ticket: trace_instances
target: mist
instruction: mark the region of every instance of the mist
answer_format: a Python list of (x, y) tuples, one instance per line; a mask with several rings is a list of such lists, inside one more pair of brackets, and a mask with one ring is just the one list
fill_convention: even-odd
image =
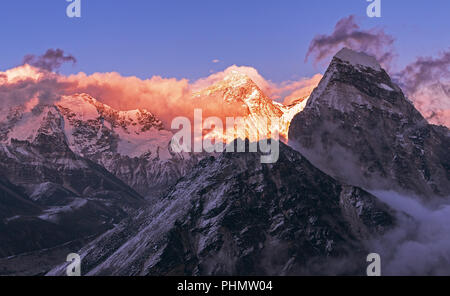
[(413, 196), (402, 195), (396, 192), (390, 191), (372, 191), (371, 193), (397, 211), (397, 215), (398, 225), (392, 230), (380, 238), (370, 242), (368, 247), (372, 251), (380, 254), (382, 262), (382, 275), (394, 275), (423, 276), (428, 275), (439, 276), (450, 275), (450, 198), (434, 197), (426, 201)]

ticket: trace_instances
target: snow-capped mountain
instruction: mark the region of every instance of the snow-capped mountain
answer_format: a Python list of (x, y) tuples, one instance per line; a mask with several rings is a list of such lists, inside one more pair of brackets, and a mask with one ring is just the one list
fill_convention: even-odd
[(161, 122), (151, 113), (145, 110), (118, 111), (104, 104), (85, 94), (79, 94), (71, 96), (64, 96), (52, 106), (38, 106), (30, 110), (23, 106), (18, 106), (2, 112), (3, 117), (0, 123), (0, 142), (7, 146), (16, 141), (34, 142), (41, 133), (61, 133), (60, 141), (66, 142), (72, 152), (81, 157), (86, 158), (100, 165), (142, 194), (158, 193), (175, 182), (188, 169), (192, 162), (196, 162), (196, 156), (171, 152), (170, 143), (173, 135), (171, 131), (166, 130)]
[[(173, 135), (155, 115), (144, 109), (127, 111), (118, 111), (86, 94), (76, 94), (69, 96), (64, 96), (52, 106), (41, 107), (17, 106), (0, 112), (0, 143), (7, 145), (16, 140), (33, 142), (42, 126), (44, 117), (47, 121), (47, 129), (59, 129), (58, 121), (62, 120), (64, 138), (70, 148), (75, 154), (88, 159), (102, 166), (141, 194), (147, 196), (156, 196), (161, 194), (187, 172), (202, 155), (190, 153), (173, 153), (170, 144)], [(287, 138), (289, 124), (294, 115), (304, 108), (307, 98), (289, 106), (285, 106), (269, 99), (249, 77), (238, 72), (232, 72), (225, 79), (194, 95), (193, 100), (198, 96), (219, 97), (223, 104), (237, 105), (241, 107), (236, 112), (245, 119), (246, 125), (242, 128), (238, 127), (236, 135), (228, 139), (224, 134), (216, 135), (230, 143), (237, 137), (243, 139), (248, 138), (254, 141), (272, 136), (272, 122), (277, 124), (281, 137)], [(213, 131), (204, 136), (214, 136)], [(53, 123), (49, 118), (50, 113)]]
[(281, 116), (280, 123), (281, 127), (280, 129), (280, 133), (286, 141), (288, 139), (290, 126), (293, 118), (299, 113), (303, 111), (309, 99), (309, 96), (307, 97), (300, 98), (294, 101), (289, 105), (285, 105), (279, 104), (280, 109), (283, 111), (283, 115)]
[(290, 143), (322, 170), (345, 182), (371, 189), (391, 189), (410, 192), (426, 197), (450, 195), (450, 134), (448, 129), (432, 125), (427, 122), (373, 57), (343, 48), (333, 59), (318, 87), (312, 93), (305, 109), (294, 117), (289, 132)]
[[(104, 153), (113, 152), (123, 156), (135, 157), (139, 157), (146, 154), (149, 159), (160, 159), (165, 160), (171, 157), (167, 144), (171, 141), (172, 133), (164, 129), (162, 122), (149, 112), (145, 110), (117, 111), (106, 105), (85, 94), (63, 97), (56, 105), (64, 117), (65, 122), (64, 126), (70, 148), (76, 153), (85, 156), (96, 158), (102, 158), (100, 155)], [(104, 157), (100, 162), (105, 165), (106, 160)]]
[(233, 71), (223, 79), (223, 80), (195, 94), (194, 97), (216, 97), (223, 98), (224, 103), (230, 103), (240, 105), (239, 109), (236, 113), (246, 120), (246, 125), (238, 127), (236, 131), (237, 137), (227, 138), (227, 135), (217, 135), (230, 144), (235, 138), (246, 139), (256, 141), (271, 137), (274, 128), (278, 129), (279, 134), (282, 138), (287, 139), (289, 126), (292, 117), (303, 109), (307, 99), (299, 101), (289, 106), (285, 106), (272, 100), (264, 94), (262, 90), (246, 75), (237, 71)]
[[(56, 106), (44, 105), (39, 105), (29, 112), (21, 106), (12, 108), (7, 116), (8, 121), (2, 121), (0, 127), (1, 133), (0, 152), (2, 172), (10, 181), (27, 189), (29, 193), (44, 182), (52, 182), (61, 184), (74, 193), (81, 194), (88, 188), (106, 187), (115, 188), (119, 193), (122, 189), (128, 192), (130, 188), (115, 178), (102, 167), (73, 152), (68, 145), (65, 121), (60, 111)], [(94, 186), (96, 177), (105, 178), (99, 186)], [(131, 190), (132, 199), (141, 197)], [(69, 178), (73, 174), (73, 178)]]
[(161, 121), (152, 114), (146, 110), (118, 111), (104, 104), (85, 94), (64, 97), (56, 104), (64, 118), (65, 124), (65, 131), (69, 145), (73, 151), (103, 166), (110, 172), (144, 195), (158, 194), (171, 185), (187, 171), (196, 161), (196, 156), (186, 153), (174, 153), (170, 146), (173, 133), (165, 128)]
[[(53, 260), (55, 252), (65, 252), (68, 244), (82, 255), (83, 273), (90, 275), (257, 275), (364, 274), (367, 256), (371, 251), (367, 243), (399, 225), (399, 218), (406, 221), (411, 218), (391, 209), (365, 189), (403, 190), (429, 198), (450, 195), (450, 134), (448, 128), (429, 125), (389, 76), (372, 57), (343, 48), (334, 58), (319, 85), (310, 96), (296, 99), (287, 107), (269, 99), (248, 76), (234, 71), (223, 80), (193, 95), (193, 100), (200, 97), (220, 98), (219, 103), (237, 106), (236, 115), (244, 117), (249, 125), (238, 131), (237, 138), (254, 140), (272, 136), (270, 122), (280, 122), (279, 131), (294, 149), (280, 141), (280, 159), (274, 164), (260, 164), (261, 153), (216, 153), (212, 154), (174, 153), (169, 146), (173, 135), (156, 116), (157, 110), (118, 111), (85, 94), (65, 96), (53, 105), (24, 105), (1, 110), (0, 117), (0, 194), (0, 238), (8, 243), (0, 251), (0, 256), (17, 256), (0, 260), (0, 274), (38, 274), (63, 275), (67, 266)], [(49, 260), (38, 266), (20, 265), (25, 259), (31, 262), (41, 257)], [(36, 234), (24, 245), (20, 239), (27, 233)], [(223, 139), (234, 146), (238, 140), (233, 137)], [(135, 190), (152, 198), (146, 202)]]
[[(99, 234), (111, 228), (144, 204), (144, 199), (131, 188), (97, 164), (74, 153), (68, 146), (64, 126), (64, 120), (57, 107), (41, 105), (28, 112), (22, 107), (12, 109), (7, 116), (8, 121), (3, 121), (1, 127), (0, 160), (1, 182), (0, 189), (1, 204), (0, 209), (0, 257), (40, 252), (41, 266), (34, 266), (34, 271), (38, 273), (47, 268), (43, 258), (46, 249), (50, 252), (53, 248)], [(12, 263), (11, 268), (2, 264), (0, 274), (13, 274), (18, 271), (16, 267), (26, 268)], [(17, 257), (10, 257), (11, 263)]]
[[(341, 184), (317, 169), (296, 151), (280, 142), (280, 160), (274, 164), (260, 164), (258, 153), (225, 153), (203, 159), (195, 168), (182, 178), (168, 195), (130, 220), (125, 221), (83, 248), (80, 252), (83, 263), (83, 273), (90, 275), (246, 275), (341, 274), (362, 272), (367, 252), (363, 240), (383, 233), (392, 227), (395, 221), (390, 210), (373, 196), (359, 188)], [(49, 275), (59, 275), (65, 272), (64, 264), (51, 271)], [(348, 263), (331, 265), (324, 262), (346, 259)]]

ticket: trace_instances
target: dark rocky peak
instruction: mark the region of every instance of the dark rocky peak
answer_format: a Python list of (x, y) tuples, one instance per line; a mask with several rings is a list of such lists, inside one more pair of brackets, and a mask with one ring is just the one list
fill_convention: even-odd
[(448, 131), (429, 124), (404, 95), (402, 91), (372, 57), (343, 48), (333, 59), (318, 87), (314, 90), (305, 109), (294, 117), (289, 130), (290, 144), (310, 159), (317, 167), (344, 182), (370, 189), (400, 190), (429, 198), (436, 195), (447, 197), (450, 193), (450, 179), (449, 170), (450, 164)]
[(317, 104), (330, 106), (337, 109), (348, 112), (360, 107), (374, 108), (401, 115), (407, 120), (416, 123), (423, 121), (425, 120), (421, 115), (414, 107), (411, 101), (406, 98), (399, 86), (394, 83), (389, 75), (379, 64), (374, 57), (361, 52), (357, 52), (344, 48), (335, 55), (319, 85), (311, 95), (308, 105), (313, 106)]
[[(130, 221), (125, 222), (81, 250), (86, 275), (278, 275), (363, 273), (367, 252), (363, 240), (385, 232), (395, 223), (392, 212), (372, 195), (358, 188), (342, 184), (318, 170), (296, 151), (280, 142), (280, 159), (274, 164), (260, 164), (260, 153), (225, 153), (204, 159), (173, 187), (170, 193)], [(49, 274), (59, 274), (64, 272), (65, 266), (60, 266)], [(349, 259), (344, 265), (338, 258)]]

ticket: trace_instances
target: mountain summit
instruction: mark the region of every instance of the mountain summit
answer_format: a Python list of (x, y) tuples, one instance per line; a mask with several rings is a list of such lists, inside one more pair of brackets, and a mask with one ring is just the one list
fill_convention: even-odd
[(294, 117), (289, 132), (290, 144), (307, 156), (316, 166), (333, 176), (348, 183), (372, 189), (391, 189), (410, 192), (428, 198), (435, 195), (447, 197), (450, 193), (450, 154), (448, 153), (450, 145), (449, 130), (443, 127), (430, 125), (415, 108), (389, 76), (372, 57), (343, 48), (333, 59), (322, 80), (312, 93), (305, 109)]
[[(236, 111), (236, 116), (241, 116), (247, 120), (248, 124), (244, 129), (238, 130), (237, 134), (238, 138), (243, 139), (247, 138), (254, 141), (262, 139), (271, 135), (271, 122), (278, 122), (278, 130), (281, 137), (287, 140), (288, 134), (289, 126), (293, 116), (302, 110), (307, 102), (307, 98), (298, 98), (299, 100), (288, 106), (281, 104), (270, 99), (252, 79), (247, 75), (238, 71), (231, 71), (224, 79), (201, 91), (195, 94), (194, 97), (217, 97), (222, 99), (224, 103), (227, 103), (239, 105)], [(236, 138), (226, 139), (227, 142), (235, 141)]]
[(344, 62), (346, 62), (353, 66), (353, 67), (357, 67), (370, 68), (377, 71), (382, 71), (382, 69), (380, 65), (377, 61), (375, 57), (365, 54), (367, 53), (360, 52), (356, 52), (347, 48), (342, 48), (335, 56), (335, 58), (339, 59)]
[[(262, 91), (250, 77), (237, 71), (233, 71), (224, 78), (224, 79), (201, 91), (195, 94), (194, 97), (199, 97), (197, 96), (220, 98), (218, 104), (226, 104), (233, 105), (235, 109), (235, 117), (243, 117), (247, 122), (247, 126), (240, 126), (237, 130), (237, 137), (243, 139), (248, 138), (253, 141), (270, 137), (271, 131), (271, 122), (279, 122), (283, 114), (283, 110), (269, 98)], [(233, 142), (235, 137), (229, 139), (225, 138), (226, 143)]]

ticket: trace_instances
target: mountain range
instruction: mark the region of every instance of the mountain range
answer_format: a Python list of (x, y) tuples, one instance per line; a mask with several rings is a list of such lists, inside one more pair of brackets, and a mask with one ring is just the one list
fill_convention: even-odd
[(392, 233), (412, 217), (378, 198), (378, 190), (399, 192), (429, 203), (446, 201), (450, 194), (450, 132), (446, 127), (429, 124), (373, 57), (343, 48), (334, 58), (317, 88), (307, 98), (298, 98), (289, 107), (273, 101), (246, 75), (234, 71), (223, 80), (197, 93), (193, 97), (221, 97), (225, 104), (240, 105), (239, 115), (251, 122), (243, 133), (232, 139), (224, 138), (228, 145), (249, 144), (261, 135), (271, 135), (266, 122), (280, 121), (280, 157), (274, 164), (260, 164), (260, 153), (176, 153), (170, 145), (173, 134), (157, 117), (157, 110), (118, 111), (86, 94), (63, 96), (53, 105), (16, 106), (0, 111), (0, 237), (0, 274), (34, 274), (65, 275), (64, 251), (71, 250), (81, 255), (83, 275), (271, 275), (364, 274), (366, 257), (371, 251), (371, 242)]

